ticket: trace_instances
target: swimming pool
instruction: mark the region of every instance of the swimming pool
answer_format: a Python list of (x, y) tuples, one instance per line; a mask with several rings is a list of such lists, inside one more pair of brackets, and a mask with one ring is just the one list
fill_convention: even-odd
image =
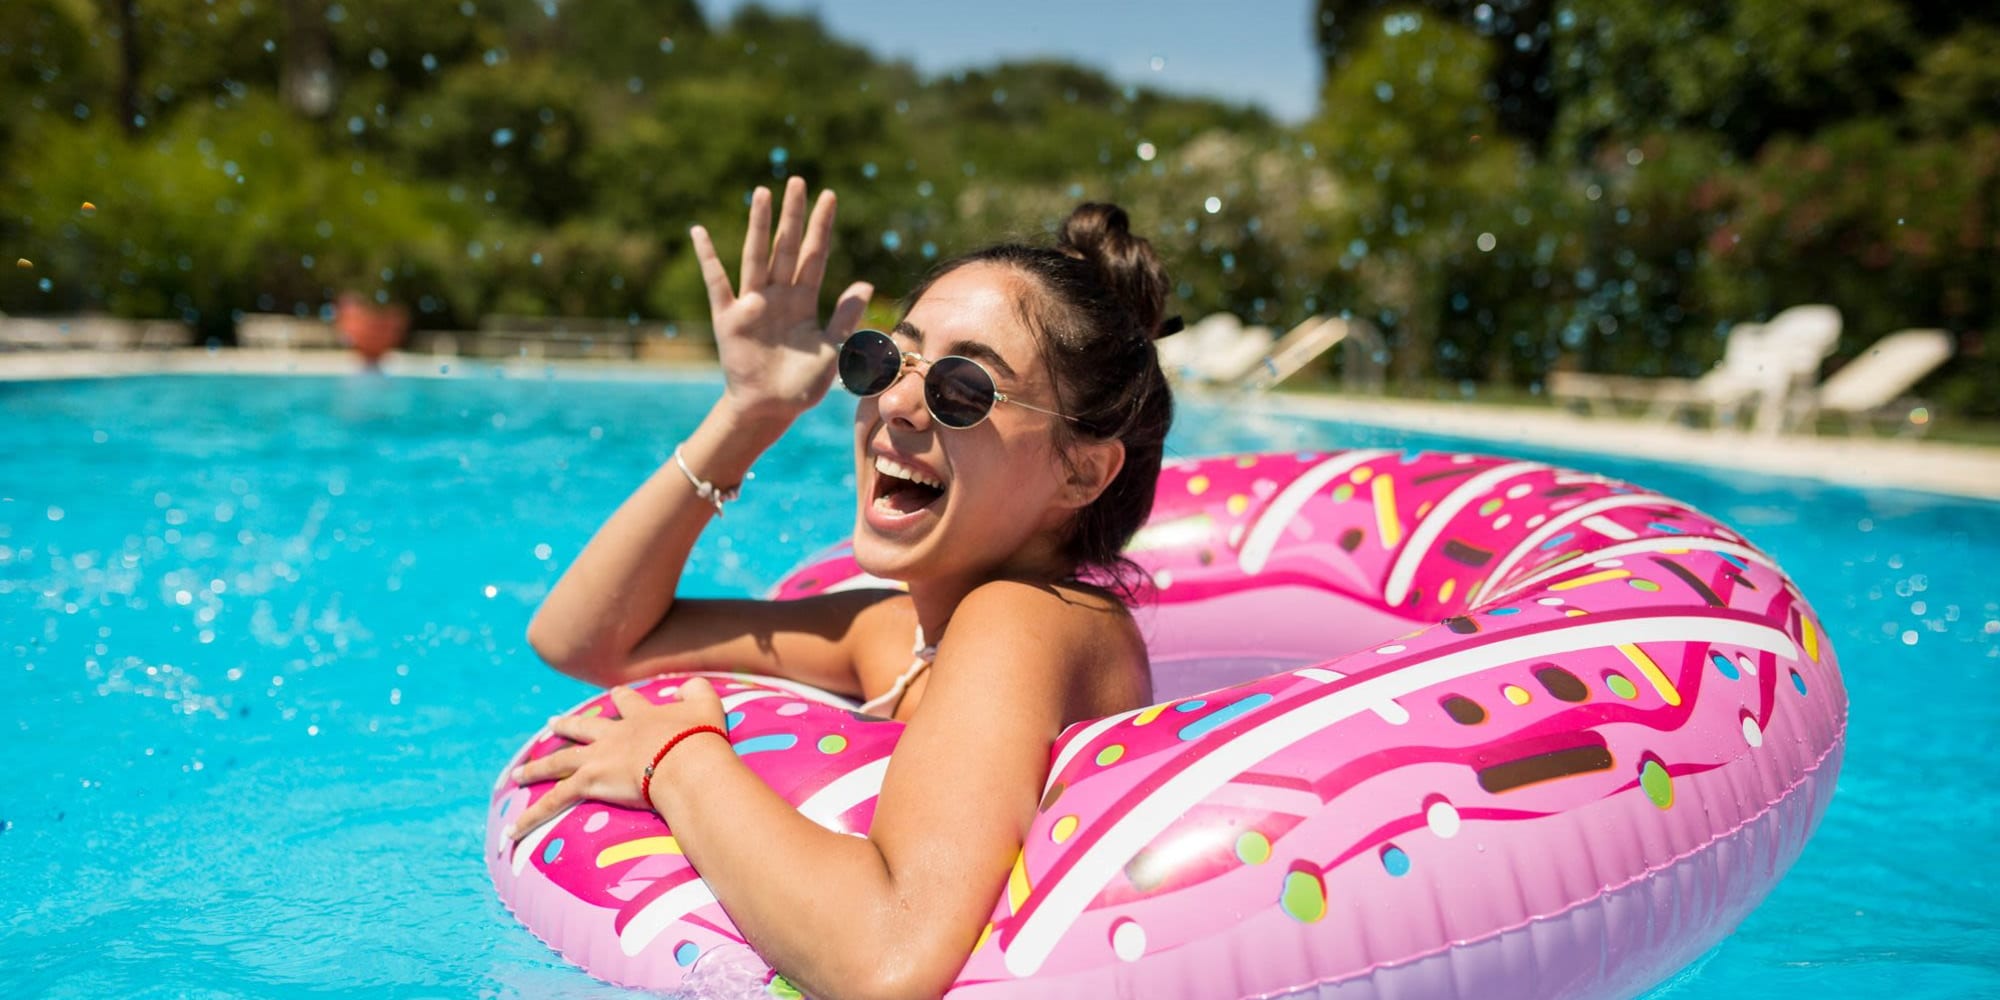
[[(0, 727), (12, 766), (0, 813), (0, 990), (34, 996), (630, 996), (571, 969), (515, 923), (494, 898), (478, 851), (488, 782), (522, 737), (588, 690), (539, 666), (521, 639), (533, 607), (605, 514), (668, 453), (717, 392), (711, 380), (614, 381), (505, 377), (491, 370), (444, 379), (177, 376), (0, 386)], [(1838, 799), (1796, 868), (1735, 935), (1661, 993), (1692, 997), (1787, 993), (1953, 997), (2000, 992), (2000, 803), (1976, 747), (2000, 722), (2000, 586), (2000, 505), (1907, 492), (1859, 492), (1801, 480), (1714, 473), (1616, 458), (1508, 447), (1506, 451), (1619, 475), (1689, 501), (1740, 529), (1782, 562), (1821, 614), (1839, 649), (1853, 708)], [(699, 593), (753, 594), (851, 523), (846, 399), (835, 397), (779, 444), (730, 518), (701, 541), (685, 579)], [(1499, 450), (1492, 445), (1247, 411), (1189, 409), (1171, 443), (1174, 453), (1359, 446)]]

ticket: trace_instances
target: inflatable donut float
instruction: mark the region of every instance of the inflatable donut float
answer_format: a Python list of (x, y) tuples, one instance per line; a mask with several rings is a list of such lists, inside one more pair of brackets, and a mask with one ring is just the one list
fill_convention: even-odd
[[(1801, 851), (1835, 791), (1847, 705), (1834, 653), (1806, 600), (1766, 554), (1685, 503), (1606, 478), (1530, 462), (1469, 455), (1359, 451), (1229, 457), (1172, 464), (1163, 472), (1154, 514), (1128, 551), (1153, 578), (1138, 618), (1149, 635), (1159, 704), (1070, 727), (1057, 742), (1038, 817), (951, 994), (961, 998), (1074, 996), (1615, 997), (1639, 993), (1709, 950), (1761, 901)], [(485, 851), (502, 899), (542, 939), (585, 970), (612, 983), (701, 993), (723, 980), (768, 996), (797, 993), (758, 961), (656, 815), (589, 802), (573, 807), (508, 849), (498, 831), (548, 786), (515, 786), (510, 769), (563, 744), (544, 730), (506, 765), (491, 797)], [(857, 714), (846, 701), (799, 685), (742, 675), (714, 675), (741, 759), (809, 817), (832, 829), (864, 835), (901, 724)], [(881, 584), (838, 548), (808, 563), (775, 588), (780, 599)], [(672, 676), (637, 686), (656, 701), (673, 697)], [(605, 711), (601, 695), (576, 711)]]

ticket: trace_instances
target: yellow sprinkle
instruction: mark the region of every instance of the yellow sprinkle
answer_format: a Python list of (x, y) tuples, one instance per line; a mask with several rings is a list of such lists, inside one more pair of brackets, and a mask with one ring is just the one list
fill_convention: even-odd
[(1142, 711), (1134, 720), (1134, 726), (1145, 726), (1156, 720), (1168, 707), (1167, 703), (1161, 703), (1149, 707)]
[(1433, 508), (1434, 504), (1430, 501), (1425, 501), (1416, 509), (1415, 516), (1420, 520), (1429, 513)]
[(1030, 893), (1031, 889), (1025, 869), (1025, 852), (1017, 855), (1017, 859), (1008, 880), (1008, 896), (1010, 912), (1017, 914)]
[(1075, 815), (1066, 815), (1057, 820), (1051, 831), (1051, 838), (1054, 843), (1061, 844), (1071, 837), (1080, 823)]
[(604, 848), (596, 858), (596, 867), (603, 868), (624, 861), (642, 857), (667, 854), (678, 855), (682, 853), (676, 839), (671, 836), (654, 836), (627, 841)]
[(1520, 706), (1528, 704), (1531, 699), (1531, 693), (1517, 685), (1508, 684), (1503, 686), (1502, 693), (1513, 705)]
[(93, 203), (89, 201), (84, 201), (81, 205), (81, 211), (88, 213), (93, 213), (97, 210), (97, 206)]
[(26, 258), (17, 258), (17, 267), (21, 269), (32, 269), (34, 265), (32, 261)]
[(1394, 549), (1401, 542), (1403, 527), (1396, 510), (1392, 479), (1386, 475), (1374, 479), (1373, 490), (1374, 507), (1378, 523), (1378, 528), (1384, 548)]
[(1808, 658), (1814, 662), (1819, 662), (1819, 646), (1817, 633), (1810, 618), (1801, 613), (1800, 620), (1803, 646)]
[(1669, 706), (1678, 706), (1681, 702), (1681, 698), (1676, 688), (1650, 656), (1634, 644), (1621, 644), (1616, 647), (1641, 673)]
[(1207, 476), (1198, 474), (1190, 478), (1187, 484), (1187, 489), (1191, 495), (1202, 495), (1210, 488), (1210, 481)]
[(1232, 515), (1242, 515), (1247, 509), (1249, 501), (1247, 496), (1240, 494), (1230, 496), (1226, 502), (1226, 509)]
[(1437, 598), (1440, 602), (1449, 601), (1455, 590), (1456, 586), (1456, 582), (1455, 578), (1450, 578), (1440, 585)]
[(989, 922), (985, 926), (977, 940), (971, 952), (977, 953), (987, 942), (991, 936), (993, 929), (993, 924)]
[(1630, 576), (1630, 571), (1622, 569), (1612, 569), (1589, 574), (1551, 585), (1549, 589), (1553, 591), (1561, 591), (1574, 589), (1600, 582), (1619, 579)]
[(1567, 608), (1564, 612), (1565, 617), (1571, 618), (1584, 616), (1587, 612), (1581, 609), (1573, 608)]
[(1349, 478), (1352, 482), (1358, 484), (1366, 482), (1373, 474), (1372, 469), (1364, 466), (1351, 471)]

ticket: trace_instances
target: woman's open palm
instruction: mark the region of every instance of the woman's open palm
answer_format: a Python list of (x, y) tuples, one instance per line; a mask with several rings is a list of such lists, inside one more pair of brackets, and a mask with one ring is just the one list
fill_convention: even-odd
[(738, 285), (734, 289), (706, 230), (698, 225), (690, 231), (710, 302), (719, 359), (725, 379), (725, 397), (747, 411), (794, 416), (819, 402), (831, 384), (839, 343), (856, 327), (874, 289), (861, 281), (844, 290), (824, 328), (818, 320), (819, 295), (831, 249), (836, 200), (831, 190), (823, 191), (808, 218), (806, 184), (796, 176), (786, 184), (775, 237), (771, 235), (771, 194), (759, 186), (752, 196)]

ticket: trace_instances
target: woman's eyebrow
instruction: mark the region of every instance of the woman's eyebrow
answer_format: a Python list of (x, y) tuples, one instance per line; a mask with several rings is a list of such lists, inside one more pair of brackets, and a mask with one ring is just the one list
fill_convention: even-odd
[(999, 353), (989, 346), (975, 341), (960, 340), (950, 344), (948, 349), (950, 354), (969, 358), (989, 365), (1011, 383), (1020, 381), (1018, 375)]
[[(1012, 383), (1019, 380), (1018, 374), (997, 351), (985, 344), (976, 341), (960, 340), (948, 345), (945, 353), (964, 357), (987, 364)], [(920, 348), (924, 345), (924, 336), (921, 330), (906, 320), (898, 322), (890, 332), (893, 337), (899, 337), (912, 342)]]

